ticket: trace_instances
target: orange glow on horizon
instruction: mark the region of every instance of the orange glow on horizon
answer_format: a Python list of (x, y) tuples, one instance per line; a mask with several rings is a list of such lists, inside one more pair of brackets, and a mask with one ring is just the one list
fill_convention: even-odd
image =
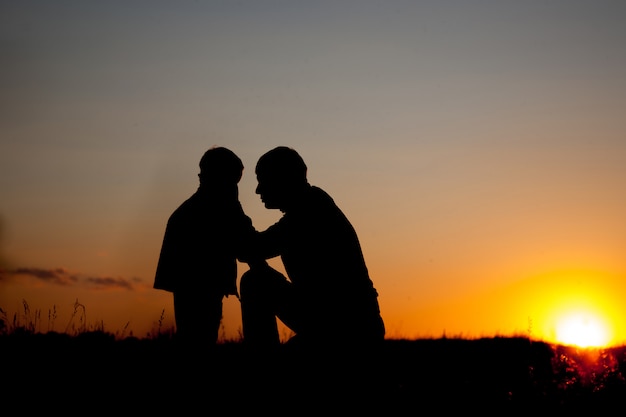
[[(585, 268), (560, 268), (525, 274), (516, 282), (506, 285), (490, 282), (491, 289), (460, 287), (447, 291), (437, 291), (434, 286), (423, 294), (408, 292), (404, 295), (381, 292), (381, 309), (387, 330), (387, 338), (407, 339), (449, 337), (474, 338), (500, 336), (527, 336), (535, 340), (554, 344), (587, 348), (606, 348), (626, 345), (626, 308), (620, 299), (626, 290), (625, 274)], [(27, 275), (13, 278), (2, 283), (0, 307), (7, 312), (7, 320), (16, 315), (18, 324), (25, 325), (33, 323), (38, 331), (62, 331), (86, 324), (86, 329), (101, 328), (121, 336), (131, 335), (139, 337), (170, 331), (174, 328), (173, 315), (173, 301), (170, 293), (151, 289), (148, 285), (136, 285), (133, 291), (122, 289), (95, 289), (91, 286), (59, 285), (46, 281), (38, 281)], [(241, 336), (240, 302), (232, 296), (224, 300), (224, 317), (222, 333), (225, 340), (238, 340)], [(84, 323), (78, 320), (82, 317), (71, 318), (75, 301), (85, 306)], [(291, 333), (279, 323), (282, 341), (286, 340)]]
[(597, 347), (623, 346), (626, 342), (625, 308), (619, 299), (625, 288), (622, 274), (587, 268), (547, 268), (539, 273), (529, 273), (515, 283), (498, 287), (496, 283), (491, 283), (496, 289), (485, 291), (460, 288), (465, 294), (449, 301), (431, 296), (429, 303), (423, 299), (416, 301), (413, 309), (397, 312), (383, 304), (392, 313), (385, 315), (389, 337), (439, 337), (443, 335), (458, 337), (525, 336), (552, 344)]

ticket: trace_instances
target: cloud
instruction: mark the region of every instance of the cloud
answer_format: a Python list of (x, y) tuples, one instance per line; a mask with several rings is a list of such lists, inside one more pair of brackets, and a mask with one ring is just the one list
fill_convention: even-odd
[(17, 276), (25, 276), (34, 278), (41, 281), (55, 285), (66, 286), (85, 285), (97, 289), (119, 289), (134, 290), (137, 284), (141, 285), (143, 281), (139, 278), (108, 277), (92, 276), (71, 272), (64, 268), (56, 268), (48, 269), (28, 267), (22, 267), (13, 269), (0, 270), (0, 282), (6, 282), (11, 278)]
[(79, 278), (75, 275), (70, 273), (63, 268), (46, 269), (38, 268), (33, 268), (22, 267), (4, 272), (9, 276), (14, 276), (21, 275), (30, 276), (42, 281), (61, 286), (72, 285), (78, 282)]
[(121, 288), (130, 290), (134, 289), (133, 283), (138, 283), (142, 281), (139, 278), (127, 279), (119, 277), (86, 277), (85, 281), (94, 285), (100, 288)]

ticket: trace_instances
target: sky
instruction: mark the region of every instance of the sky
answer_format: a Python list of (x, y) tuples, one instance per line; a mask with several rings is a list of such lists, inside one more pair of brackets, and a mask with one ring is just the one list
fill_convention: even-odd
[[(261, 155), (279, 144), (295, 148), (307, 162), (309, 182), (328, 191), (356, 228), (376, 290), (389, 338), (528, 336), (545, 341), (585, 344), (619, 344), (626, 341), (626, 29), (626, 3), (619, 1), (368, 1), (12, 1), (0, 0), (0, 308), (10, 323), (33, 324), (41, 331), (72, 331), (86, 327), (142, 337), (173, 328), (172, 294), (151, 288), (165, 227), (169, 214), (196, 190), (199, 157), (212, 145), (228, 147), (240, 156), (246, 168), (239, 186), (241, 205), (260, 231), (277, 221), (282, 213), (265, 209), (255, 192), (254, 166)], [(241, 317), (237, 298), (225, 298), (222, 339), (241, 337)], [(270, 262), (281, 270), (280, 258)], [(239, 263), (239, 276), (248, 266)]]

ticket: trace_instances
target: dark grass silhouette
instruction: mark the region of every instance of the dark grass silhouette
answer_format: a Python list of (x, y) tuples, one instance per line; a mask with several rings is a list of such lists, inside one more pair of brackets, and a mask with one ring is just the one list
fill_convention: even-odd
[(121, 340), (104, 331), (89, 331), (74, 335), (51, 332), (40, 334), (16, 328), (11, 334), (0, 334), (0, 354), (4, 363), (0, 384), (4, 408), (27, 412), (36, 410), (69, 412), (78, 410), (90, 414), (97, 412), (171, 412), (196, 414), (266, 412), (281, 414), (324, 412), (380, 412), (386, 415), (417, 415), (432, 410), (438, 412), (567, 412), (623, 410), (626, 405), (626, 347), (599, 349), (582, 349), (536, 342), (524, 337), (501, 337), (474, 339), (447, 338), (408, 340), (386, 340), (376, 356), (364, 364), (357, 353), (329, 350), (324, 354), (315, 351), (299, 352), (289, 344), (283, 344), (275, 352), (250, 352), (243, 343), (235, 341), (217, 344), (213, 351), (194, 354), (181, 352), (172, 338), (166, 335), (143, 339), (128, 337)]

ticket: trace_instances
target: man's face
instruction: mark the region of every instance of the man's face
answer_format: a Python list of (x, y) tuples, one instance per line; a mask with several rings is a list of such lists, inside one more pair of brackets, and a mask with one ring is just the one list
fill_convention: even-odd
[(258, 184), (255, 191), (260, 197), (266, 208), (271, 209), (280, 209), (284, 208), (285, 196), (285, 190), (280, 181), (268, 175), (265, 175), (261, 173), (257, 173), (257, 178)]

